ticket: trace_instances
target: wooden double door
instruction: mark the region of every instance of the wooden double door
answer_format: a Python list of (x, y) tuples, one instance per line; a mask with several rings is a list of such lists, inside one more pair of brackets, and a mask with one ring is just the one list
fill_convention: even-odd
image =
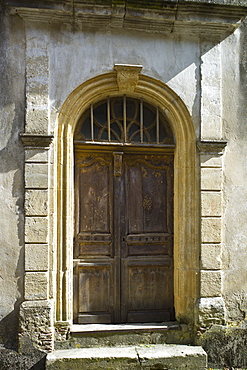
[(137, 151), (91, 151), (77, 149), (75, 153), (75, 230), (74, 253), (74, 322), (81, 323), (110, 323), (155, 322), (174, 320), (173, 295), (173, 155), (156, 152), (149, 154)]

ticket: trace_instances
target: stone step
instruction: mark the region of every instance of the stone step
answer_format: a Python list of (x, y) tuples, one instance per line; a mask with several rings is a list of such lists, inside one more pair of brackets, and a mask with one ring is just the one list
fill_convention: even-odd
[(127, 324), (94, 324), (72, 325), (68, 339), (65, 341), (57, 341), (55, 344), (55, 349), (65, 349), (82, 347), (82, 348), (111, 346), (124, 346), (144, 344), (193, 344), (194, 336), (193, 328), (191, 328), (187, 325), (174, 322), (169, 322), (167, 323)]
[(207, 370), (207, 356), (202, 347), (197, 346), (175, 345), (142, 345), (144, 346), (112, 347), (104, 347), (84, 348), (65, 350), (57, 350), (47, 355), (46, 366), (46, 370), (65, 370), (69, 369), (78, 370), (98, 370), (102, 369), (109, 370), (137, 369), (156, 370)]

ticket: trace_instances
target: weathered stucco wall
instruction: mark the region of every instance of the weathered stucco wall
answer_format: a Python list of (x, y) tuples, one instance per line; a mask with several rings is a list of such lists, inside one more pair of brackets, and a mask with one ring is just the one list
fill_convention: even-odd
[(247, 189), (246, 185), (247, 171), (247, 148), (246, 144), (247, 138), (247, 106), (246, 102), (247, 92), (246, 55), (247, 25), (246, 20), (236, 32), (222, 43), (222, 66), (223, 70), (222, 87), (222, 104), (223, 136), (228, 140), (227, 151), (225, 157), (224, 186), (224, 241), (222, 258), (223, 260), (223, 294), (225, 298), (227, 313), (227, 319), (232, 320), (238, 320), (246, 318), (247, 308), (247, 271), (246, 267), (247, 255), (246, 209), (247, 205)]
[(0, 342), (11, 346), (16, 345), (18, 326), (18, 313), (20, 304), (23, 299), (24, 250), (24, 239), (23, 192), (24, 186), (23, 181), (24, 151), (19, 139), (19, 134), (24, 128), (25, 100), (25, 38), (24, 25), (18, 16), (10, 17), (5, 17), (0, 12), (0, 32), (1, 36), (0, 43), (0, 72), (1, 76), (0, 103), (0, 195), (1, 202), (0, 211), (0, 293), (1, 297), (0, 304)]
[(47, 31), (46, 36), (49, 41), (50, 75), (50, 85), (49, 92), (51, 115), (51, 121), (55, 122), (54, 117), (67, 97), (77, 86), (90, 78), (113, 70), (114, 63), (143, 65), (142, 73), (160, 80), (169, 85), (185, 102), (194, 120), (197, 131), (199, 133), (199, 85), (200, 73), (199, 69), (200, 47), (198, 39), (190, 40), (180, 36), (170, 36), (134, 31), (111, 29), (113, 30), (78, 30), (73, 32), (72, 25), (63, 25), (51, 28), (50, 39)]
[(225, 318), (229, 326), (214, 326), (200, 337), (199, 342), (207, 352), (212, 366), (244, 368), (247, 366), (246, 349), (246, 323), (247, 301), (247, 274), (246, 263), (247, 259), (246, 238), (246, 221), (247, 193), (246, 183), (247, 169), (246, 161), (247, 151), (246, 145), (247, 135), (247, 107), (246, 103), (247, 91), (246, 45), (247, 37), (246, 19), (235, 33), (224, 40), (221, 44), (222, 84), (221, 94), (222, 98), (222, 121), (223, 137), (228, 141), (224, 158), (223, 177), (223, 220), (222, 267), (222, 293), (225, 304)]

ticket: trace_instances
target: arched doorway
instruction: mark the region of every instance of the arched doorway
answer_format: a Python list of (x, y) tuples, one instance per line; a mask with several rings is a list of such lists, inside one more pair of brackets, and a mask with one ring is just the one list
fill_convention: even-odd
[[(173, 283), (174, 287), (174, 298), (175, 318), (180, 321), (191, 323), (195, 323), (196, 303), (199, 293), (199, 247), (198, 188), (196, 172), (196, 140), (194, 126), (187, 108), (179, 97), (167, 85), (153, 78), (140, 74), (138, 82), (129, 88), (128, 83), (124, 93), (133, 98), (139, 98), (158, 108), (168, 120), (176, 141), (176, 147), (174, 153), (174, 249), (173, 253), (174, 275)], [(97, 76), (85, 82), (72, 92), (65, 101), (59, 114), (57, 128), (55, 135), (55, 202), (54, 206), (55, 212), (54, 216), (56, 231), (54, 241), (57, 253), (56, 264), (56, 321), (71, 324), (73, 320), (73, 282), (74, 192), (74, 134), (79, 120), (90, 105), (112, 96), (122, 96), (123, 93), (118, 84), (117, 72), (108, 73)], [(132, 72), (124, 75), (124, 81), (132, 78)]]
[(174, 138), (167, 119), (160, 109), (141, 99), (118, 95), (97, 102), (89, 107), (79, 120), (75, 133), (75, 232), (73, 258), (74, 262), (74, 323), (105, 323), (169, 321), (174, 319), (173, 290), (173, 166)]

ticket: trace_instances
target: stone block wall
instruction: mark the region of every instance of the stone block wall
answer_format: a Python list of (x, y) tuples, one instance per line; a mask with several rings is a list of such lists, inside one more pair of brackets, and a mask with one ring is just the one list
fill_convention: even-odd
[(49, 209), (48, 188), (49, 180), (48, 145), (49, 141), (42, 139), (38, 136), (30, 136), (29, 132), (28, 134), (22, 134), (22, 139), (25, 149), (25, 199), (24, 203), (25, 213), (25, 267), (24, 296), (25, 302), (21, 305), (20, 322), (19, 345), (21, 352), (25, 353), (28, 349), (27, 347), (30, 340), (36, 348), (48, 351), (53, 350), (53, 305), (49, 300), (49, 271), (50, 267), (48, 235), (49, 233)]
[(224, 302), (222, 298), (222, 274), (221, 270), (222, 264), (221, 258), (222, 254), (222, 230), (223, 226), (222, 215), (223, 211), (222, 200), (222, 181), (223, 151), (226, 143), (214, 142), (214, 144), (207, 142), (198, 145), (200, 152), (201, 182), (201, 244), (201, 254), (200, 258), (201, 276), (200, 287), (201, 297), (199, 301), (199, 325), (206, 327), (215, 324), (223, 324), (225, 319), (225, 309)]

